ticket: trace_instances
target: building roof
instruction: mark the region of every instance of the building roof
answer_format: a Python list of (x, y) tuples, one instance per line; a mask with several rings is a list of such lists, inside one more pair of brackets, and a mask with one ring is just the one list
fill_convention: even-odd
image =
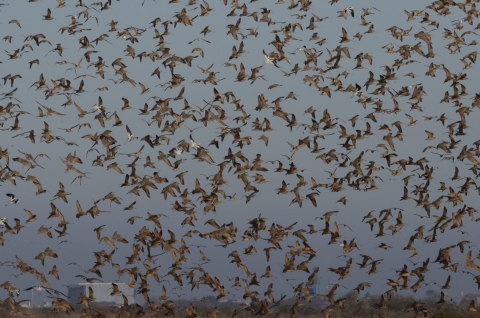
[(469, 299), (473, 299), (480, 298), (480, 294), (467, 294), (463, 297)]

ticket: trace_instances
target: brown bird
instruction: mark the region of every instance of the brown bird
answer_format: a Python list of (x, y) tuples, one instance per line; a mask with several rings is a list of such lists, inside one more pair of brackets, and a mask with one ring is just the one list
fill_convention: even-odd
[(47, 14), (42, 16), (45, 18), (42, 20), (51, 20), (55, 19), (51, 17), (51, 11), (48, 7), (47, 12)]
[(55, 194), (54, 199), (52, 199), (52, 201), (59, 198), (63, 200), (66, 203), (68, 203), (66, 196), (72, 194), (67, 192), (66, 192), (64, 187), (62, 183), (60, 181), (59, 183), (59, 187), (60, 187), (59, 191)]
[(33, 222), (37, 220), (36, 215), (35, 215), (30, 211), (26, 209), (23, 210), (27, 213), (28, 219), (27, 218), (26, 223)]
[(53, 237), (49, 229), (50, 228), (47, 228), (43, 225), (39, 228), (38, 233), (40, 234), (44, 234), (48, 236), (49, 238), (53, 238)]

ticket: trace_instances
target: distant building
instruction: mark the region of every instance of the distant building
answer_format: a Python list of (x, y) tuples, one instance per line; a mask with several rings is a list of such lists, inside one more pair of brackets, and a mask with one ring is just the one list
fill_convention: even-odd
[(134, 303), (134, 289), (123, 283), (116, 283), (119, 289), (122, 294), (120, 294), (112, 296), (110, 295), (112, 291), (112, 283), (81, 283), (77, 285), (72, 285), (68, 288), (68, 292), (69, 302), (72, 304), (78, 304), (78, 298), (82, 293), (85, 297), (89, 295), (89, 287), (91, 287), (93, 291), (96, 300), (91, 303), (101, 303), (113, 305), (118, 306), (122, 306), (124, 302), (122, 295), (123, 294), (127, 297), (129, 305)]
[[(307, 285), (309, 286), (309, 292), (311, 296), (319, 296), (320, 294), (320, 289), (318, 279), (317, 277), (314, 281), (313, 285)], [(308, 284), (308, 282), (306, 283)]]
[(223, 304), (227, 303), (240, 304), (240, 305), (244, 304), (248, 304), (249, 302), (249, 301), (242, 299), (233, 299), (223, 298), (218, 300), (218, 303)]
[(462, 302), (462, 303), (471, 302), (471, 300), (475, 300), (476, 305), (477, 304), (480, 304), (480, 294), (467, 294), (463, 297)]

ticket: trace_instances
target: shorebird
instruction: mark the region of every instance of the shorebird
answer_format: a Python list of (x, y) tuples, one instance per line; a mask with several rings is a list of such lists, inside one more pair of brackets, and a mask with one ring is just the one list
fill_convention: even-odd
[[(175, 148), (173, 151), (175, 155), (176, 156), (180, 156), (183, 152), (184, 151), (180, 148)], [(191, 147), (195, 149), (192, 145), (192, 144), (191, 142)], [(195, 141), (194, 143), (196, 144)]]
[(352, 6), (347, 6), (344, 10), (345, 14), (346, 14), (350, 13), (353, 18), (354, 16), (354, 7)]
[(190, 147), (194, 149), (196, 149), (202, 146), (201, 145), (201, 144), (194, 141), (192, 135), (189, 136), (190, 140)]
[(365, 92), (362, 91), (362, 87), (356, 83), (355, 84), (355, 91), (353, 92), (353, 96), (351, 97), (362, 97), (360, 96), (365, 95)]
[(133, 140), (138, 138), (139, 137), (134, 136), (131, 131), (129, 127), (127, 126), (129, 125), (126, 125), (127, 135), (127, 142), (129, 142)]
[(51, 15), (51, 11), (48, 7), (47, 12), (47, 14), (42, 16), (45, 18), (42, 20), (53, 20), (54, 18), (53, 19)]
[(6, 194), (10, 199), (8, 203), (7, 202), (6, 206), (10, 204), (17, 204), (20, 200), (17, 198), (16, 198), (14, 194), (10, 193), (6, 193)]
[(262, 53), (263, 51), (264, 59), (264, 64), (271, 64), (277, 67), (280, 67), (277, 64), (277, 59), (275, 57), (267, 55), (263, 49)]
[(66, 192), (64, 186), (61, 182), (59, 182), (59, 186), (60, 188), (58, 192), (57, 192), (52, 200), (52, 201), (59, 198), (63, 200), (66, 203), (68, 203), (66, 196), (72, 194)]

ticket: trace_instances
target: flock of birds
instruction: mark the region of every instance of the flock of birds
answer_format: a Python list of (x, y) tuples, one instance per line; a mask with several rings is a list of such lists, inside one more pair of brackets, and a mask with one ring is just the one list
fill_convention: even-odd
[[(275, 286), (289, 284), (296, 300), (288, 314), (294, 318), (297, 308), (311, 301), (310, 289), (316, 280), (330, 275), (339, 281), (320, 297), (328, 302), (322, 310), (326, 317), (343, 307), (345, 299), (337, 295), (342, 285), (360, 294), (372, 289), (381, 291), (377, 305), (379, 317), (394, 294), (441, 288), (438, 304), (454, 301), (447, 289), (480, 289), (477, 236), (480, 144), (475, 126), (480, 106), (476, 72), (478, 15), (475, 1), (436, 0), (423, 7), (415, 1), (410, 8), (384, 3), (372, 6), (370, 1), (357, 1), (363, 8), (344, 0), (319, 1), (297, 0), (271, 2), (234, 0), (106, 1), (20, 0), (0, 3), (3, 42), (0, 120), (0, 181), (7, 201), (0, 215), (1, 270), (17, 278), (1, 276), (6, 298), (0, 301), (13, 315), (24, 312), (19, 294), (25, 290), (45, 291), (57, 312), (73, 312), (72, 302), (86, 306), (81, 317), (102, 317), (89, 306), (96, 299), (92, 289), (77, 300), (68, 299), (60, 282), (73, 279), (91, 282), (120, 280), (142, 295), (146, 305), (136, 305), (135, 317), (176, 314), (174, 301), (197, 289), (221, 299), (245, 299), (241, 309), (258, 315), (281, 314), (277, 309), (288, 295)], [(118, 316), (131, 317), (127, 299), (112, 281), (111, 295), (123, 296), (126, 304), (118, 309)], [(429, 313), (422, 302), (416, 300), (406, 311), (426, 318)], [(188, 318), (198, 317), (194, 305), (186, 308)], [(431, 281), (444, 275), (445, 283)], [(473, 300), (467, 310), (477, 311)], [(18, 288), (33, 280), (34, 286)], [(208, 314), (216, 317), (215, 307)]]

